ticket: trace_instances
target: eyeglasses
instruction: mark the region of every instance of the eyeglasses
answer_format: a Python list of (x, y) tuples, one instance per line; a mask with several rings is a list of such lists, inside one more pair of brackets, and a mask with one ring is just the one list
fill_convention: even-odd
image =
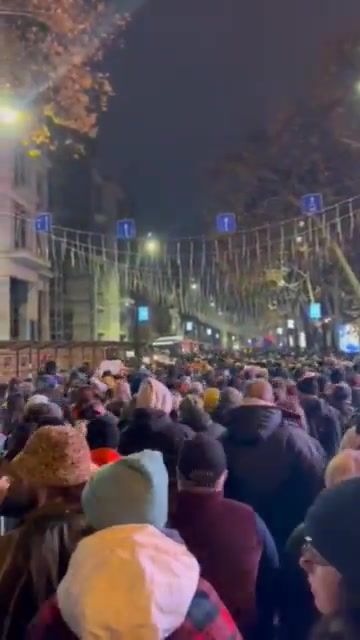
[(305, 541), (302, 547), (301, 555), (303, 562), (308, 563), (314, 565), (326, 567), (330, 566), (328, 562), (319, 554), (313, 546), (311, 537), (305, 537)]

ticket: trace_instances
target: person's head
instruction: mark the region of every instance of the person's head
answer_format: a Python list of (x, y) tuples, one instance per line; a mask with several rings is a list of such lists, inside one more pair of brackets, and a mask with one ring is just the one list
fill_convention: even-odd
[(325, 483), (327, 488), (331, 488), (343, 481), (355, 477), (360, 476), (360, 451), (349, 449), (345, 449), (334, 457), (328, 464), (325, 474)]
[(199, 381), (195, 381), (190, 384), (190, 385), (187, 391), (190, 395), (196, 395), (200, 397), (203, 397), (204, 392), (204, 388), (203, 384)]
[(216, 408), (219, 400), (220, 394), (220, 390), (215, 387), (210, 387), (204, 390), (203, 398), (205, 411), (212, 413)]
[(15, 476), (19, 478), (36, 492), (38, 503), (42, 504), (51, 500), (70, 497), (75, 495), (79, 496), (80, 491), (91, 476), (93, 470), (90, 451), (82, 431), (66, 424), (65, 426), (45, 426), (40, 428), (31, 435), (24, 448), (10, 464), (11, 469)]
[(270, 405), (274, 404), (274, 396), (273, 389), (271, 385), (268, 381), (261, 379), (256, 379), (258, 380), (249, 381), (246, 386), (244, 396), (244, 404), (254, 401), (261, 403), (270, 404)]
[(178, 490), (182, 491), (203, 492), (211, 492), (222, 491), (227, 477), (227, 466), (225, 453), (222, 445), (219, 441), (204, 433), (199, 433), (192, 439), (185, 441), (180, 452), (177, 464)]
[[(44, 420), (51, 417), (61, 418), (62, 414), (61, 409), (56, 405), (48, 401), (44, 402), (34, 403), (29, 405), (28, 402), (25, 406), (24, 419), (25, 424), (31, 424), (37, 426), (41, 423), (43, 424)], [(47, 424), (51, 424), (50, 422)]]
[(331, 383), (335, 385), (341, 383), (345, 381), (345, 373), (344, 369), (336, 368), (331, 371), (330, 375), (330, 379)]
[(246, 367), (244, 370), (243, 374), (245, 382), (246, 381), (251, 381), (256, 379), (256, 367)]
[(45, 373), (48, 375), (56, 375), (57, 371), (57, 366), (55, 361), (47, 361), (45, 365)]
[(358, 638), (360, 631), (360, 558), (358, 551), (358, 544), (360, 533), (360, 513), (356, 506), (360, 500), (360, 478), (356, 477), (342, 482), (334, 487), (321, 493), (307, 514), (305, 521), (305, 542), (300, 562), (307, 575), (310, 587), (314, 597), (316, 607), (326, 618), (330, 629), (335, 620), (340, 632), (348, 627), (349, 635), (338, 634), (337, 638)]
[(133, 524), (149, 524), (161, 530), (166, 525), (168, 514), (168, 476), (161, 452), (148, 450), (125, 457), (102, 468), (91, 478), (84, 489), (82, 497), (83, 510), (89, 525), (97, 531), (118, 525)]
[(153, 410), (160, 410), (168, 414), (172, 411), (173, 405), (173, 401), (171, 393), (164, 384), (154, 378), (148, 377), (141, 383), (136, 400), (136, 406), (137, 408)]
[(116, 450), (119, 446), (120, 434), (117, 426), (117, 422), (115, 417), (109, 414), (105, 415), (99, 416), (90, 420), (87, 425), (87, 434), (86, 436), (87, 442), (91, 451), (98, 449), (105, 448)]
[(89, 404), (80, 406), (77, 412), (77, 419), (87, 421), (91, 420), (106, 413), (106, 410), (103, 404), (98, 400), (94, 399), (94, 401)]
[(352, 395), (351, 388), (345, 384), (340, 383), (334, 385), (331, 396), (333, 401), (338, 404), (347, 403), (351, 403), (352, 399)]
[(90, 385), (83, 385), (76, 389), (74, 401), (79, 406), (84, 406), (94, 402), (96, 397), (95, 388)]
[(19, 419), (23, 416), (25, 408), (25, 403), (23, 395), (20, 393), (13, 393), (8, 396), (7, 401), (7, 411), (10, 418)]
[(298, 381), (297, 386), (298, 392), (305, 396), (318, 396), (319, 390), (317, 377), (314, 375), (308, 375)]
[(219, 406), (226, 408), (235, 408), (241, 405), (243, 399), (243, 395), (236, 387), (230, 386), (222, 390), (220, 396), (219, 402)]
[(195, 431), (199, 431), (203, 430), (204, 424), (204, 417), (208, 417), (205, 412), (203, 400), (199, 396), (193, 395), (188, 395), (180, 402), (180, 421), (194, 429)]
[(46, 404), (50, 402), (49, 398), (47, 395), (35, 393), (35, 394), (30, 397), (27, 401), (25, 405), (24, 411), (25, 415), (26, 415), (29, 410), (35, 406), (41, 404)]

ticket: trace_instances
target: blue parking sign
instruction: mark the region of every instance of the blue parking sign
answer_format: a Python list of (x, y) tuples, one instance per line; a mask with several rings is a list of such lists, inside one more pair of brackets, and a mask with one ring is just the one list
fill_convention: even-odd
[(309, 317), (311, 320), (315, 320), (317, 321), (321, 320), (322, 314), (321, 303), (311, 303), (309, 306)]
[(223, 213), (216, 216), (216, 227), (218, 233), (236, 233), (236, 218), (234, 213)]
[(150, 318), (149, 307), (147, 306), (140, 306), (137, 308), (138, 318), (138, 322), (140, 323), (144, 322), (148, 322)]
[(136, 238), (136, 228), (135, 221), (131, 219), (126, 219), (122, 220), (118, 220), (116, 224), (116, 238), (119, 240), (130, 240)]
[(35, 217), (35, 232), (49, 233), (51, 232), (52, 222), (52, 217), (50, 213), (43, 213)]
[(323, 197), (321, 193), (314, 193), (312, 194), (307, 194), (301, 197), (301, 210), (303, 214), (309, 216), (323, 212)]

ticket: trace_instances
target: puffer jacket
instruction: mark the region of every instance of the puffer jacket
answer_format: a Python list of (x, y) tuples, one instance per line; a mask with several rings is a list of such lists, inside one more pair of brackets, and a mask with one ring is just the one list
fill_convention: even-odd
[(249, 504), (264, 520), (278, 545), (279, 550), (283, 549), (287, 539), (293, 530), (304, 518), (307, 510), (323, 486), (323, 478), (325, 463), (325, 455), (318, 443), (302, 430), (291, 427), (283, 418), (282, 412), (275, 406), (251, 399), (230, 413), (227, 434), (221, 439), (226, 453), (229, 474), (226, 484), (226, 496), (235, 500)]
[(124, 525), (109, 528), (91, 535), (80, 542), (71, 559), (68, 572), (59, 586), (56, 596), (43, 606), (29, 629), (26, 640), (82, 640), (89, 637), (140, 640), (151, 640), (155, 638), (168, 638), (172, 640), (241, 640), (241, 636), (227, 610), (212, 587), (201, 578), (198, 563), (185, 546), (170, 539), (162, 533), (147, 525)]
[(323, 399), (313, 396), (303, 396), (301, 399), (301, 404), (304, 410), (309, 428), (309, 434), (313, 437), (317, 439), (323, 448), (329, 460), (338, 452), (340, 445), (342, 434), (342, 426), (339, 411)]
[(163, 453), (165, 463), (168, 469), (170, 476), (175, 472), (177, 457), (184, 440), (193, 437), (194, 434), (191, 428), (180, 423), (176, 423), (171, 420), (170, 416), (160, 410), (152, 409), (136, 409), (128, 425), (120, 434), (119, 451), (121, 455), (129, 455), (147, 449), (154, 449)]

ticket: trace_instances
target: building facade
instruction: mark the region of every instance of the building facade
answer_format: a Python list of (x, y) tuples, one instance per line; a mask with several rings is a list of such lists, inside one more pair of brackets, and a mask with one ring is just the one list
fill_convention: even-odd
[(110, 257), (107, 261), (100, 258), (81, 269), (70, 261), (53, 265), (53, 277), (51, 291), (51, 337), (55, 340), (86, 341), (93, 340), (119, 340), (122, 333), (122, 302), (119, 275), (107, 249), (113, 249), (116, 221), (128, 215), (126, 199), (123, 190), (111, 181), (100, 176), (92, 167), (91, 159), (86, 157), (78, 161), (71, 161), (60, 169), (63, 173), (55, 175), (55, 185), (50, 183), (52, 209), (56, 223), (60, 226), (66, 226), (95, 234), (104, 238), (105, 253)]
[(49, 336), (49, 285), (51, 274), (50, 264), (47, 259), (47, 239), (35, 232), (35, 218), (39, 213), (47, 211), (47, 160), (41, 157), (31, 158), (23, 147), (17, 145), (16, 141), (2, 132), (0, 151), (0, 290), (1, 294), (0, 317), (0, 341), (15, 340), (47, 340)]

